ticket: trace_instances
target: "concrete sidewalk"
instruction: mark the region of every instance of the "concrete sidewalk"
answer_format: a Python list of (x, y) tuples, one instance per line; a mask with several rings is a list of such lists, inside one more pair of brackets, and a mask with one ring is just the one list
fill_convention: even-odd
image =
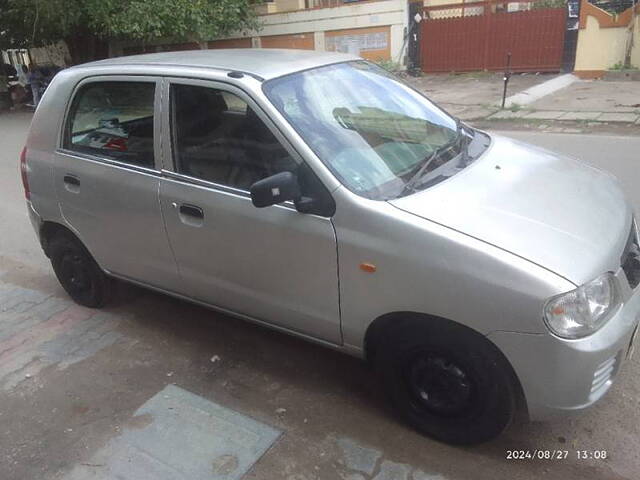
[[(488, 117), (497, 111), (503, 94), (503, 74), (491, 72), (473, 72), (464, 74), (439, 74), (425, 75), (418, 77), (406, 77), (406, 81), (415, 88), (423, 92), (431, 99), (450, 113), (464, 120), (469, 120)], [(554, 74), (516, 74), (510, 78), (507, 96), (522, 92), (551, 80), (559, 76)]]
[[(518, 120), (601, 123), (640, 125), (640, 81), (611, 81), (593, 80), (589, 81), (574, 79), (565, 86), (554, 91), (552, 84), (557, 84), (561, 77), (552, 75), (514, 75), (509, 82), (507, 104), (509, 108), (502, 110), (500, 106), (503, 85), (502, 74), (478, 74), (477, 76), (463, 75), (431, 75), (409, 80), (412, 85), (424, 92), (433, 100), (451, 113), (465, 120)], [(530, 92), (535, 92), (537, 98), (525, 105), (517, 102), (528, 97)]]
[(614, 82), (593, 80), (591, 81), (578, 81), (563, 89), (542, 98), (522, 108), (514, 108), (497, 112), (487, 117), (491, 119), (512, 119), (605, 122), (636, 124), (640, 124), (640, 82), (634, 81), (618, 81)]

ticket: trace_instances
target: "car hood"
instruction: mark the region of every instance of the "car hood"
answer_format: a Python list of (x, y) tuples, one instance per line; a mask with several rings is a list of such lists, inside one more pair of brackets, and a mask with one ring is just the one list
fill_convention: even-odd
[(622, 253), (630, 232), (632, 221), (631, 208), (614, 177), (586, 164), (523, 143), (493, 135), (491, 145), (485, 153), (468, 167), (450, 178), (423, 191), (390, 201), (397, 208), (456, 230), (503, 249), (537, 264), (579, 285), (606, 271), (617, 271)]

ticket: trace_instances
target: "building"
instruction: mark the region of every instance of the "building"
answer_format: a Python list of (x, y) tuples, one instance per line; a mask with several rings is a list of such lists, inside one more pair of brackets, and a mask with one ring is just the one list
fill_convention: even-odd
[(406, 0), (365, 0), (361, 1), (335, 0), (273, 0), (257, 6), (262, 27), (258, 32), (239, 32), (226, 38), (214, 39), (204, 43), (190, 43), (172, 44), (165, 42), (155, 42), (144, 46), (131, 42), (112, 42), (111, 55), (122, 55), (167, 50), (209, 48), (287, 48), (329, 51), (349, 52), (370, 60), (403, 63), (406, 50), (404, 43), (408, 14), (408, 4)]

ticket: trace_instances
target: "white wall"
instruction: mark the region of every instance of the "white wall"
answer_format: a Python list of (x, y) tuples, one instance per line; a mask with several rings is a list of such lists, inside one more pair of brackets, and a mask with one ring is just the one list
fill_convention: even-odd
[[(596, 17), (587, 14), (585, 28), (579, 29), (575, 68), (576, 71), (598, 71), (607, 70), (618, 64), (624, 63), (627, 45), (630, 38), (630, 27), (626, 26), (603, 28)], [(631, 64), (635, 67), (640, 67), (640, 22), (637, 16), (635, 20), (634, 43), (631, 54)]]

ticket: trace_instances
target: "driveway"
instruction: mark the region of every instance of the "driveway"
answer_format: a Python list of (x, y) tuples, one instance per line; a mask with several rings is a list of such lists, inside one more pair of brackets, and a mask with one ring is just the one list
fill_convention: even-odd
[[(75, 306), (62, 291), (36, 241), (27, 219), (17, 160), (31, 118), (26, 113), (0, 114), (0, 396), (0, 477), (4, 480), (51, 479), (227, 479), (461, 480), (530, 479), (635, 479), (640, 468), (640, 382), (638, 357), (625, 365), (616, 385), (599, 406), (582, 415), (543, 424), (516, 425), (493, 443), (471, 448), (454, 448), (423, 437), (401, 424), (389, 409), (372, 372), (360, 361), (175, 299), (122, 284), (114, 304), (100, 311)], [(618, 174), (638, 209), (640, 137), (558, 135), (515, 132), (509, 135), (571, 153)], [(565, 460), (507, 460), (508, 450), (568, 450)], [(605, 452), (606, 459), (578, 459), (578, 450)]]

